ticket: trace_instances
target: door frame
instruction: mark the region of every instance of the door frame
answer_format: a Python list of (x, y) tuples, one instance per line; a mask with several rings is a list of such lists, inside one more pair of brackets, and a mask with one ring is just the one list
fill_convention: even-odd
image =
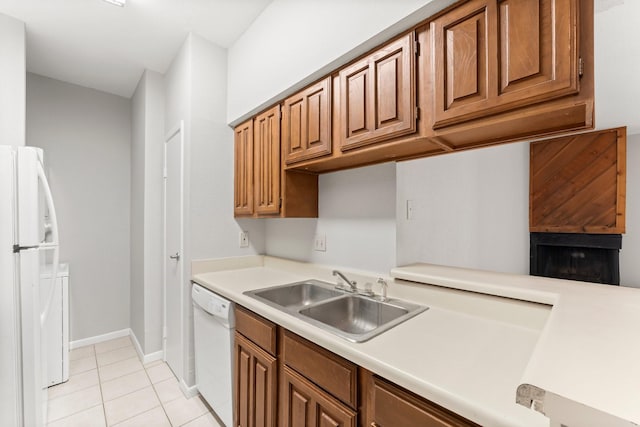
[[(167, 143), (178, 134), (180, 134), (180, 172), (179, 176), (180, 182), (180, 199), (179, 220), (180, 226), (178, 251), (182, 261), (184, 260), (184, 169), (184, 120), (180, 120), (178, 124), (171, 128), (169, 132), (165, 135), (165, 139), (163, 143), (163, 237), (163, 260), (162, 264), (163, 296), (163, 318), (162, 341), (163, 360), (166, 360), (167, 320), (167, 270), (168, 256), (166, 240), (167, 236)], [(180, 334), (181, 347), (184, 354), (184, 319), (183, 294), (182, 290), (184, 286), (184, 261), (179, 265), (178, 273), (180, 292), (180, 299), (179, 303), (180, 311)], [(182, 360), (182, 365), (181, 369), (184, 370), (184, 360)], [(183, 371), (180, 375), (184, 375)]]

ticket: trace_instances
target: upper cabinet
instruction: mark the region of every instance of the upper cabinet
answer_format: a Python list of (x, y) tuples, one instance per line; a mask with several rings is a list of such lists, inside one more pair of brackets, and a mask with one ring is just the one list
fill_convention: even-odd
[(473, 0), (458, 7), (431, 22), (431, 29), (435, 51), (435, 81), (434, 92), (435, 98), (434, 129), (544, 101), (577, 93), (579, 89), (578, 0)]
[(278, 214), (280, 210), (280, 116), (280, 107), (276, 106), (256, 117), (254, 125), (254, 179), (255, 213), (259, 215), (265, 215)]
[(327, 78), (286, 99), (283, 104), (282, 137), (285, 164), (289, 164), (326, 155), (332, 153), (331, 134), (331, 78)]
[(234, 217), (318, 217), (318, 179), (317, 175), (295, 171), (285, 171), (281, 165), (282, 151), (281, 147), (280, 106), (276, 106), (235, 128), (234, 196)]
[(389, 161), (404, 160), (594, 128), (594, 6), (592, 1), (568, 0), (469, 0), (459, 2), (298, 92), (236, 129), (236, 169), (235, 212), (237, 216), (317, 217), (317, 174)]
[(249, 216), (254, 213), (253, 204), (253, 173), (254, 175), (253, 164), (254, 153), (253, 146), (253, 120), (249, 120), (235, 128), (234, 171), (234, 216)]
[(415, 48), (414, 31), (388, 44), (357, 62), (339, 71), (340, 93), (340, 144), (343, 151), (415, 132), (416, 128), (416, 119)]

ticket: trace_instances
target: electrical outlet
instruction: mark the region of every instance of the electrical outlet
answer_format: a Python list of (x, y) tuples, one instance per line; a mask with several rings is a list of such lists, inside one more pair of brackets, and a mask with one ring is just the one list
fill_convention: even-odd
[(239, 245), (241, 248), (245, 248), (249, 246), (249, 235), (248, 231), (242, 231), (240, 232), (239, 241)]
[(326, 252), (326, 235), (322, 234), (316, 234), (314, 240), (314, 249), (315, 251), (319, 251)]

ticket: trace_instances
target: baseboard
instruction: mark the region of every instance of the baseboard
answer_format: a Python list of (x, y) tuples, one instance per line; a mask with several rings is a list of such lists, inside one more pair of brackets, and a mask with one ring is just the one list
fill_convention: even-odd
[(163, 360), (164, 356), (164, 352), (161, 350), (156, 352), (144, 355), (144, 356), (141, 363), (146, 364), (159, 360)]
[(153, 362), (157, 360), (162, 360), (164, 355), (162, 350), (152, 353), (148, 354), (144, 354), (140, 344), (134, 332), (130, 328), (130, 335), (137, 353), (139, 359), (143, 364), (147, 364)]
[(104, 334), (95, 336), (69, 342), (69, 349), (72, 350), (76, 348), (83, 347), (89, 345), (95, 344), (114, 339), (124, 337), (130, 335), (130, 328), (125, 329)]
[(179, 383), (181, 390), (186, 398), (189, 399), (193, 397), (198, 395), (199, 393), (197, 386), (198, 385), (191, 386), (187, 386), (185, 382), (181, 379)]

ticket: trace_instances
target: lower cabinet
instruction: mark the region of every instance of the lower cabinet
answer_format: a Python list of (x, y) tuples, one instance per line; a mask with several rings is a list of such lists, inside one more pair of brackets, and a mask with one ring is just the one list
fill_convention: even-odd
[(446, 427), (478, 426), (472, 422), (400, 387), (301, 337), (240, 306), (236, 306), (235, 361), (235, 427)]
[(329, 394), (318, 387), (313, 383), (291, 369), (285, 366), (282, 371), (282, 388), (280, 398), (282, 409), (283, 418), (280, 422), (280, 426), (289, 427), (356, 427), (357, 416), (355, 411), (340, 402)]
[(276, 427), (277, 401), (277, 359), (236, 331), (234, 348), (235, 356), (235, 376), (236, 394), (235, 398), (236, 406), (236, 426), (241, 427)]
[(443, 408), (368, 372), (361, 370), (367, 400), (363, 405), (365, 414), (363, 425), (373, 427), (470, 427), (478, 425)]

